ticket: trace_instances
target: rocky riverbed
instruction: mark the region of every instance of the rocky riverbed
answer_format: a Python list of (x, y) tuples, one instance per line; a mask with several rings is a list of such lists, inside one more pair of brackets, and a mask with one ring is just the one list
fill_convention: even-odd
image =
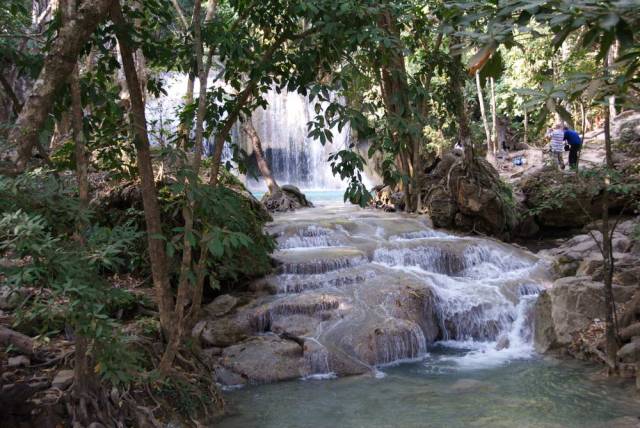
[(279, 249), (274, 256), (279, 264), (275, 273), (252, 284), (249, 293), (220, 296), (205, 308), (207, 315), (194, 329), (193, 334), (200, 342), (210, 359), (220, 383), (227, 385), (271, 382), (310, 376), (321, 377), (374, 373), (380, 365), (424, 357), (435, 342), (444, 340), (455, 342), (475, 341), (512, 357), (529, 355), (533, 350), (531, 324), (533, 304), (538, 293), (551, 285), (551, 264), (527, 251), (490, 239), (460, 236), (434, 230), (424, 216), (389, 213), (337, 204), (291, 213), (277, 215), (268, 230), (277, 237)]

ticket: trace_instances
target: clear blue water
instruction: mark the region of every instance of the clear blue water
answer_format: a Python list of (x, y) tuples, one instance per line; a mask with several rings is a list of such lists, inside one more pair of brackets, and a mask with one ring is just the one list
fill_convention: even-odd
[[(301, 189), (303, 193), (304, 193), (308, 200), (315, 204), (342, 202), (344, 194), (344, 190), (309, 190)], [(261, 199), (265, 192), (266, 191), (250, 191), (257, 199)]]
[(603, 378), (596, 367), (573, 361), (561, 361), (540, 357), (524, 360), (517, 360), (493, 367), (461, 368), (456, 363), (456, 354), (464, 351), (438, 347), (426, 360), (382, 369), (384, 376), (363, 376), (324, 380), (302, 380), (266, 385), (244, 387), (226, 394), (228, 415), (215, 424), (220, 427), (234, 428), (245, 427), (311, 427), (315, 428), (352, 427), (372, 428), (395, 427), (448, 427), (452, 428), (475, 427), (586, 428), (605, 427), (640, 427), (640, 402), (631, 382)]

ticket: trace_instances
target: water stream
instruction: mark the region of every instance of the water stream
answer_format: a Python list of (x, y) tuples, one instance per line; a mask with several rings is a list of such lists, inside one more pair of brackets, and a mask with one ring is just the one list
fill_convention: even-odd
[[(624, 386), (590, 380), (596, 370), (583, 365), (544, 359), (534, 353), (532, 311), (539, 292), (550, 285), (547, 263), (525, 251), (493, 240), (460, 236), (432, 229), (423, 217), (385, 213), (324, 201), (317, 208), (279, 215), (269, 227), (280, 243), (275, 256), (281, 263), (278, 273), (266, 280), (275, 294), (258, 328), (266, 335), (290, 330), (305, 339), (305, 368), (300, 370), (300, 380), (267, 385), (249, 386), (228, 392), (231, 415), (220, 421), (222, 427), (396, 427), (530, 426), (535, 427), (621, 426), (635, 419), (616, 419), (640, 416), (640, 404)], [(342, 358), (370, 368), (361, 376), (341, 377), (347, 365)]]

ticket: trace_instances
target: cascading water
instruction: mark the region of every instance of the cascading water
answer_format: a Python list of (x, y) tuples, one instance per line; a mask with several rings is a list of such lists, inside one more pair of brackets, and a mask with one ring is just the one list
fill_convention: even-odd
[[(338, 205), (329, 205), (277, 215), (269, 228), (282, 248), (273, 255), (281, 264), (278, 273), (254, 284), (255, 300), (233, 314), (232, 325), (242, 325), (244, 319), (251, 319), (255, 336), (223, 350), (220, 362), (257, 383), (299, 378), (303, 381), (282, 382), (236, 389), (226, 395), (230, 416), (221, 420), (219, 426), (227, 428), (265, 427), (439, 427), (456, 428), (479, 427), (557, 427), (582, 428), (638, 426), (638, 396), (620, 383), (593, 382), (593, 370), (578, 364), (537, 357), (533, 351), (532, 322), (534, 305), (541, 290), (550, 285), (547, 264), (530, 253), (493, 240), (458, 236), (431, 229), (423, 218)], [(364, 373), (371, 376), (350, 376)]]
[(492, 240), (457, 236), (430, 229), (423, 219), (344, 206), (328, 206), (278, 216), (269, 229), (277, 238), (280, 248), (275, 255), (280, 264), (276, 274), (260, 283), (275, 295), (259, 315), (260, 331), (281, 333), (295, 330), (296, 334), (313, 343), (313, 353), (304, 357), (309, 361), (324, 361), (307, 365), (326, 374), (334, 372), (350, 373), (344, 366), (354, 362), (360, 366), (373, 367), (426, 356), (434, 343), (469, 350), (463, 357), (457, 356), (461, 364), (496, 362), (529, 356), (532, 352), (531, 309), (539, 291), (548, 285), (547, 266), (531, 254)]
[[(333, 141), (323, 146), (320, 142), (308, 137), (307, 123), (316, 116), (315, 103), (309, 102), (308, 97), (284, 90), (279, 93), (271, 89), (264, 97), (268, 103), (267, 108), (254, 110), (252, 118), (253, 123), (261, 140), (264, 153), (276, 181), (282, 184), (292, 184), (304, 189), (327, 190), (339, 190), (346, 187), (339, 177), (334, 177), (327, 159), (330, 153), (348, 147), (351, 129), (347, 126), (340, 130), (336, 127), (331, 129)], [(234, 142), (250, 154), (254, 151), (246, 136), (236, 127), (233, 134)], [(246, 182), (250, 189), (264, 190), (265, 186), (250, 177)]]
[[(324, 145), (308, 137), (307, 123), (316, 116), (315, 102), (310, 102), (307, 97), (294, 92), (269, 90), (264, 96), (268, 104), (267, 109), (259, 108), (253, 112), (252, 121), (261, 139), (264, 152), (275, 179), (281, 184), (292, 184), (304, 189), (327, 190), (339, 190), (346, 187), (339, 177), (334, 177), (327, 159), (330, 153), (348, 147), (350, 135), (349, 125), (339, 130), (336, 126), (330, 130), (333, 136), (332, 142)], [(147, 112), (152, 143), (157, 144), (163, 143), (161, 129), (172, 132), (178, 128), (177, 110), (183, 104), (187, 83), (187, 75), (176, 73), (166, 73), (163, 77), (163, 87), (167, 94), (147, 101)], [(232, 143), (237, 145), (251, 156), (253, 152), (250, 142), (236, 123), (231, 133)], [(246, 184), (250, 189), (260, 191), (266, 189), (261, 179), (246, 177)], [(223, 160), (231, 159), (231, 150), (227, 147), (223, 154)], [(198, 81), (194, 88), (197, 95)], [(254, 168), (253, 172), (260, 176)], [(212, 87), (215, 82), (209, 82)]]

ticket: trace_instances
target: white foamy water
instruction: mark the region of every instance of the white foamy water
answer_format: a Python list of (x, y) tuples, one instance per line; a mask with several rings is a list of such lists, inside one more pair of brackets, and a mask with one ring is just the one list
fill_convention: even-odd
[(281, 249), (274, 256), (280, 261), (279, 274), (269, 278), (281, 301), (294, 303), (281, 306), (288, 309), (271, 312), (268, 325), (287, 324), (287, 317), (295, 316), (297, 302), (317, 299), (318, 293), (325, 293), (337, 302), (336, 306), (311, 316), (321, 316), (323, 320), (308, 337), (322, 349), (309, 355), (310, 375), (333, 377), (332, 356), (344, 355), (362, 365), (382, 368), (426, 357), (435, 344), (457, 350), (450, 355), (439, 356), (443, 361), (461, 370), (496, 366), (510, 361), (529, 358), (534, 354), (531, 311), (540, 290), (550, 285), (546, 265), (530, 253), (493, 240), (458, 236), (430, 228), (423, 218), (366, 210), (339, 204), (329, 205), (277, 216), (269, 231), (276, 235)]

